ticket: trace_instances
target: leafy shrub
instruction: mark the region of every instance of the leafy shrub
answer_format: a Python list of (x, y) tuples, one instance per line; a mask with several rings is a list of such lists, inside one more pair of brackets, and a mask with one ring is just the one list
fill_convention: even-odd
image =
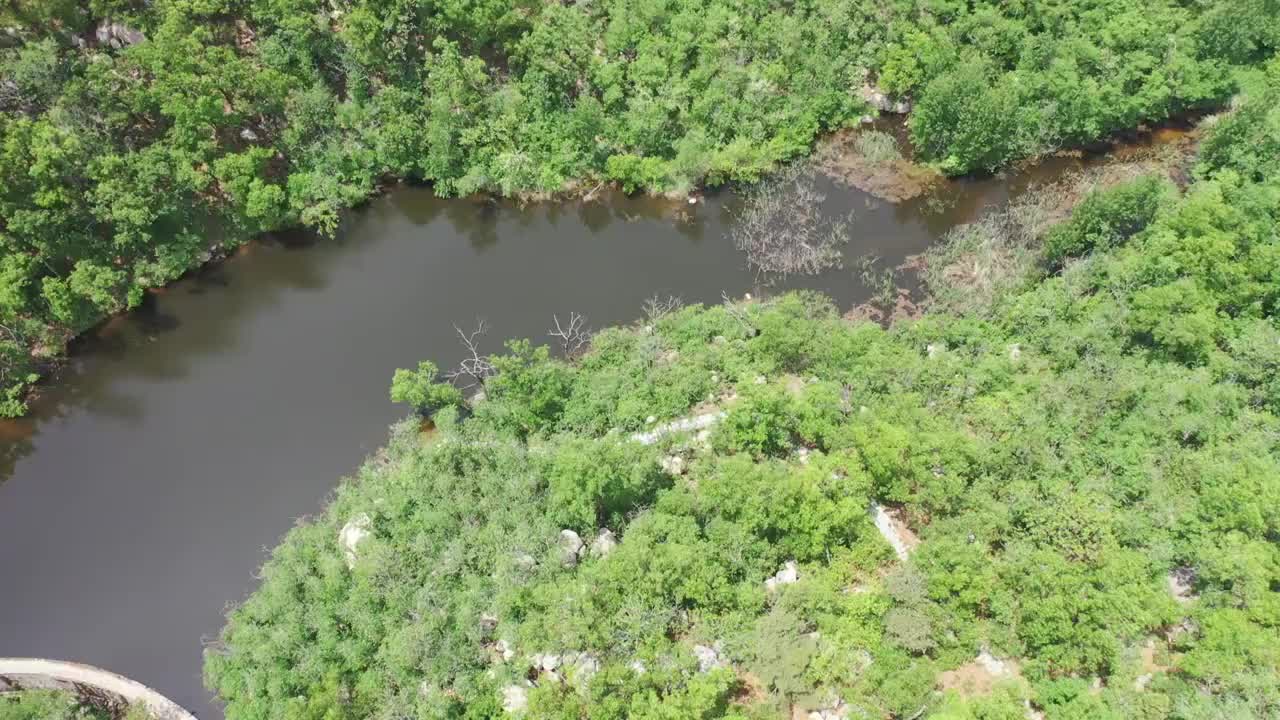
[(1147, 227), (1170, 201), (1173, 195), (1173, 188), (1167, 180), (1156, 176), (1148, 176), (1125, 184), (1089, 193), (1073, 211), (1070, 220), (1051, 229), (1045, 239), (1045, 262), (1052, 268), (1060, 268), (1070, 258), (1082, 257), (1095, 250), (1106, 250), (1118, 245)]

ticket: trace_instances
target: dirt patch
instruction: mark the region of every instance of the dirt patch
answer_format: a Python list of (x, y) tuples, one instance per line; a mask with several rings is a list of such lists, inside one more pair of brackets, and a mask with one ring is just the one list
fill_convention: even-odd
[(1021, 679), (1020, 669), (1016, 662), (1008, 659), (999, 661), (984, 650), (975, 660), (960, 667), (938, 674), (938, 687), (944, 691), (953, 690), (966, 698), (990, 694), (997, 684), (1005, 681)]
[(763, 682), (754, 674), (746, 670), (736, 669), (736, 673), (738, 680), (738, 685), (734, 694), (734, 701), (740, 704), (750, 706), (761, 703), (768, 699), (769, 694)]
[(923, 307), (912, 298), (910, 291), (904, 288), (897, 288), (892, 302), (889, 306), (876, 301), (870, 301), (855, 305), (843, 315), (844, 319), (851, 322), (874, 322), (886, 327), (903, 320), (917, 318), (923, 313)]
[[(815, 154), (815, 165), (823, 173), (839, 183), (854, 187), (889, 202), (898, 203), (921, 195), (944, 179), (936, 170), (908, 161), (894, 146), (892, 153), (882, 138), (894, 139), (889, 134), (872, 130), (846, 130), (834, 135), (819, 145)], [(867, 139), (878, 138), (874, 143)]]

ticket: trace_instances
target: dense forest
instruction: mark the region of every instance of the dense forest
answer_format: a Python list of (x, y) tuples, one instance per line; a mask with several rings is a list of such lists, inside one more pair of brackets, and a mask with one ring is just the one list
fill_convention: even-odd
[[(957, 314), (947, 306), (888, 327), (845, 319), (823, 298), (805, 293), (701, 308), (655, 302), (637, 325), (600, 331), (587, 352), (567, 360), (523, 340), (465, 367), (483, 391), (467, 397), (430, 363), (396, 373), (391, 395), (416, 409), (319, 517), (292, 530), (262, 571), (262, 586), (233, 614), (205, 669), (231, 720), (414, 718), (647, 719), (880, 718), (946, 720), (1242, 720), (1280, 717), (1280, 64), (1274, 63), (1235, 110), (1210, 122), (1188, 185), (1150, 176), (1096, 191), (1042, 238), (1020, 275)], [(1131, 48), (1133, 26), (1190, 11), (1153, 2), (1099, 36)], [(993, 77), (965, 67), (941, 74), (943, 88)]]
[(922, 157), (951, 174), (990, 171), (1018, 158), (1097, 141), (1112, 132), (1223, 104), (1237, 91), (1241, 74), (1280, 47), (1280, 4), (1275, 0), (1074, 0), (1069, 2), (921, 0), (758, 2), (747, 0), (596, 0), (573, 3), (485, 0), (9, 0), (0, 10), (0, 415), (21, 414), (27, 388), (80, 330), (142, 300), (144, 293), (258, 233), (301, 224), (328, 234), (337, 230), (342, 212), (390, 181), (426, 182), (441, 194), (494, 193), (535, 197), (616, 183), (628, 191), (683, 192), (702, 182), (753, 181), (779, 163), (809, 151), (816, 135), (856, 123), (878, 106), (914, 107), (909, 127)]

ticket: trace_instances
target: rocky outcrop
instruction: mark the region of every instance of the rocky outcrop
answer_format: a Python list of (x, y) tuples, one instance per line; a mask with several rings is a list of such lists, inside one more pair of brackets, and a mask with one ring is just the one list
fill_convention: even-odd
[(119, 49), (139, 43), (146, 39), (142, 32), (126, 25), (108, 20), (102, 20), (95, 29), (94, 38), (98, 45)]
[(701, 430), (709, 427), (727, 415), (724, 411), (719, 412), (712, 412), (681, 419), (657, 426), (648, 432), (632, 434), (631, 439), (645, 445), (652, 445), (662, 438), (668, 435), (680, 432)]
[(157, 720), (196, 720), (195, 716), (159, 693), (137, 682), (102, 669), (83, 664), (31, 658), (0, 658), (0, 693), (21, 690), (58, 690), (71, 692), (90, 704), (103, 708), (121, 710), (131, 705), (142, 705)]

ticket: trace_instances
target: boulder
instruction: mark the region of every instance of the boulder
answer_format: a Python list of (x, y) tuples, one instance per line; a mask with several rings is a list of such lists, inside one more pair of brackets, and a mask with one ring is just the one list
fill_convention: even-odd
[(692, 651), (698, 661), (699, 667), (699, 671), (705, 673), (718, 668), (724, 667), (725, 663), (720, 657), (718, 652), (715, 648), (699, 644), (693, 646)]
[(561, 550), (561, 562), (566, 567), (571, 567), (577, 564), (578, 560), (582, 553), (584, 548), (584, 544), (581, 538), (575, 531), (568, 529), (563, 529), (560, 533), (559, 543)]
[(685, 471), (685, 462), (683, 458), (677, 455), (670, 455), (662, 458), (659, 462), (663, 470), (670, 475), (675, 476), (683, 475)]
[(590, 547), (590, 552), (593, 557), (603, 557), (609, 554), (617, 545), (617, 539), (613, 532), (607, 529), (603, 529), (598, 535), (592, 543)]
[(798, 569), (797, 564), (793, 561), (788, 561), (776, 574), (765, 581), (766, 588), (771, 591), (775, 590), (782, 585), (792, 584), (798, 581)]
[(895, 98), (884, 92), (878, 88), (865, 83), (861, 88), (860, 95), (862, 99), (882, 113), (899, 114), (908, 114), (913, 107), (907, 99)]

